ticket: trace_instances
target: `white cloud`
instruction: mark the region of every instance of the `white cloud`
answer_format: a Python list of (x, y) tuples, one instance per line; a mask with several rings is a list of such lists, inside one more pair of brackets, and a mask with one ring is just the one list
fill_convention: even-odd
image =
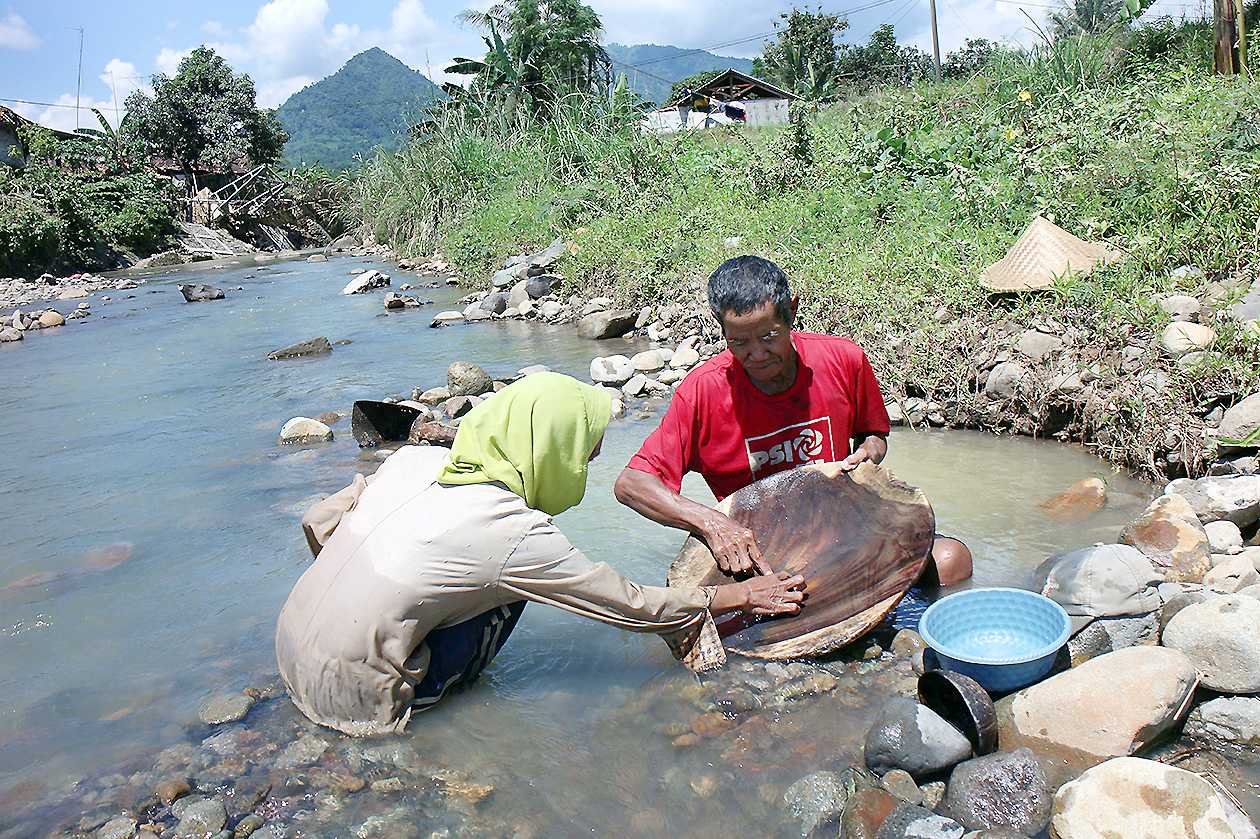
[(6, 15), (0, 18), (0, 48), (20, 50), (32, 50), (38, 48), (41, 44), (41, 39), (32, 31), (24, 18), (16, 12), (10, 10)]
[(154, 61), (156, 67), (159, 72), (169, 77), (175, 75), (178, 69), (180, 63), (189, 53), (191, 49), (179, 50), (163, 47), (155, 58)]
[[(964, 46), (965, 40), (982, 38), (996, 42), (1027, 47), (1037, 40), (1036, 30), (1025, 11), (1040, 25), (1044, 25), (1046, 10), (1038, 6), (1050, 4), (1044, 0), (1036, 0), (1038, 7), (1026, 7), (1000, 0), (938, 0), (938, 28), (942, 61), (949, 52)], [(925, 14), (903, 30), (899, 40), (931, 53), (931, 35), (928, 21)]]
[(201, 26), (201, 31), (208, 37), (212, 39), (225, 39), (230, 37), (230, 30), (224, 26), (221, 22), (212, 19), (204, 22)]

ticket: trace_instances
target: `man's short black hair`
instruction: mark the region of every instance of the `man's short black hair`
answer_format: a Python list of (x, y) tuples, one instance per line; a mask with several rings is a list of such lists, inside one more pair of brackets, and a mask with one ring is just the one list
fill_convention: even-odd
[(785, 324), (792, 325), (792, 293), (787, 276), (775, 263), (761, 257), (746, 255), (726, 260), (711, 274), (708, 284), (708, 301), (715, 318), (722, 324), (725, 313), (732, 312), (737, 315), (743, 315), (768, 302), (773, 303), (776, 312)]

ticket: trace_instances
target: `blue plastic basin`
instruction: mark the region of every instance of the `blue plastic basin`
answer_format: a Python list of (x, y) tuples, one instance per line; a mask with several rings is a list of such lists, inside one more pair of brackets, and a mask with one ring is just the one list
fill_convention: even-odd
[(1068, 640), (1071, 626), (1069, 617), (1060, 605), (1038, 593), (1012, 588), (976, 588), (952, 594), (931, 605), (923, 615), (919, 630), (925, 642), (934, 650), (942, 668), (969, 676), (990, 692), (1010, 691), (1032, 684), (1045, 676), (1051, 669), (1058, 651)]

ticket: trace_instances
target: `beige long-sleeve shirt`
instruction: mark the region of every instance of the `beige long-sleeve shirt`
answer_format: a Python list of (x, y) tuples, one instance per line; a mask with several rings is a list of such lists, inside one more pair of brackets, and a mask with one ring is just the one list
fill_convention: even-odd
[(388, 458), (369, 484), (361, 479), (311, 510), (303, 524), (317, 559), (298, 581), (281, 612), (277, 626), (276, 652), (280, 673), (297, 707), (311, 720), (356, 736), (402, 731), (411, 716), (415, 686), (426, 674), (430, 652), (423, 641), (431, 630), (459, 623), (496, 607), (524, 599), (542, 603), (632, 631), (669, 635), (676, 655), (688, 654), (700, 636), (715, 639), (708, 608), (712, 593), (703, 589), (641, 586), (622, 577), (606, 563), (592, 563), (561, 534), (547, 515), (527, 507), (522, 499), (496, 483), (445, 487), (434, 480), (449, 455), (445, 449), (407, 446)]

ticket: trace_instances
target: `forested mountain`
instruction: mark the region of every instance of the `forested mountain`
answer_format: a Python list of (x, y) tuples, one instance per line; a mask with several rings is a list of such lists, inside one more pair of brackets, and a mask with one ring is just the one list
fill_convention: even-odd
[(355, 166), (354, 154), (368, 156), (376, 146), (397, 147), (405, 134), (407, 125), (421, 115), (427, 106), (445, 95), (435, 83), (379, 48), (372, 48), (352, 58), (336, 73), (295, 93), (278, 110), (278, 117), (290, 136), (283, 155), (290, 166), (321, 164), (333, 170)]
[[(692, 50), (671, 46), (648, 44), (633, 45), (609, 44), (605, 47), (613, 63), (613, 74), (624, 73), (632, 90), (649, 100), (660, 103), (667, 99), (673, 83), (699, 72), (732, 68), (747, 73), (752, 73), (752, 59), (716, 55), (702, 50)], [(643, 65), (641, 69), (628, 65)]]

